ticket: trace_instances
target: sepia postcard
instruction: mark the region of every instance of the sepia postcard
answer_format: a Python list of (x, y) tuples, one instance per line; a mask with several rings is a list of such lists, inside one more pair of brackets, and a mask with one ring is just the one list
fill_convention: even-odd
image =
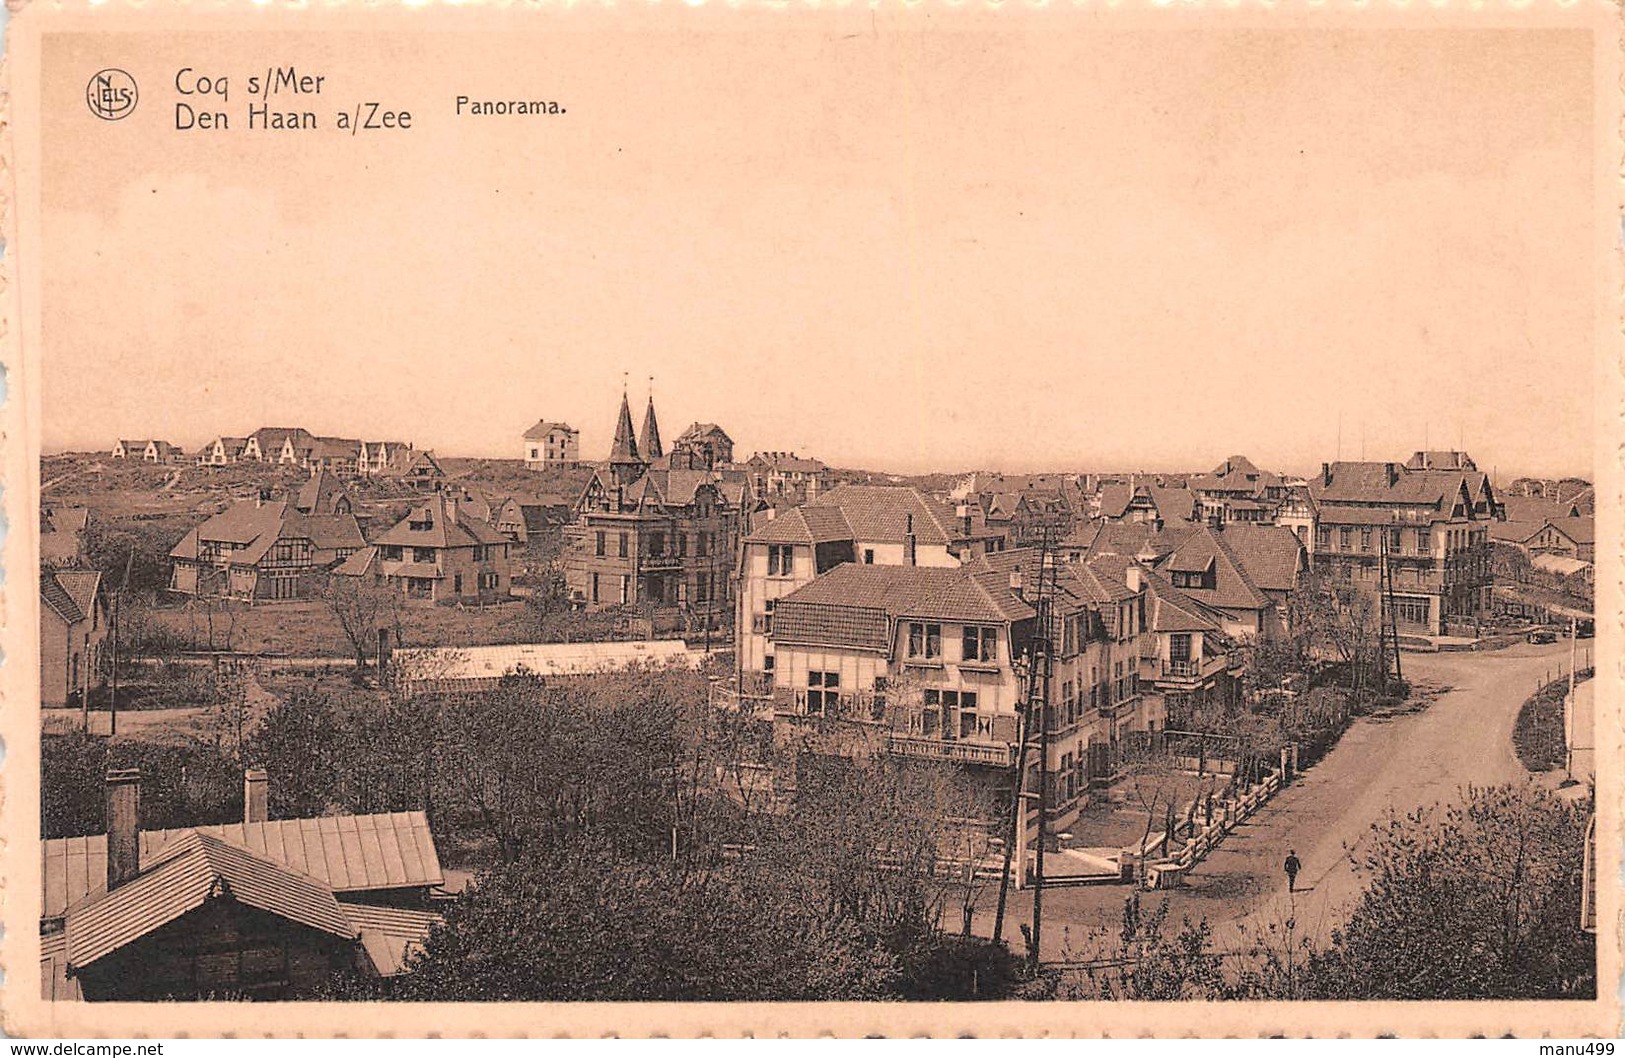
[(21, 3), (7, 26), (5, 158), (3, 1029), (14, 1036), (1617, 1036), (1620, 1032), (1621, 57), (1618, 9), (1593, 0), (1414, 4), (905, 3), (153, 4)]

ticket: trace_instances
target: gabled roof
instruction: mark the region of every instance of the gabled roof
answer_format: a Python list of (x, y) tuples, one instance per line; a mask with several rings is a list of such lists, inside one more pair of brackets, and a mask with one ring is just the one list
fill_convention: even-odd
[(523, 440), (543, 440), (551, 433), (556, 430), (574, 434), (576, 430), (564, 422), (551, 422), (545, 419), (539, 421), (524, 433)]
[[(372, 542), (377, 545), (438, 548), (458, 548), (507, 543), (507, 538), (482, 519), (460, 513), (454, 520), (450, 515), (444, 495), (437, 494), (425, 502), (414, 506), (405, 517)], [(423, 524), (425, 528), (413, 528), (414, 523)]]
[(722, 441), (732, 444), (732, 439), (715, 423), (694, 422), (678, 437), (675, 443), (680, 445), (684, 443), (704, 439)]
[(40, 593), (42, 604), (54, 612), (70, 625), (86, 620), (93, 610), (102, 575), (96, 571), (70, 570), (55, 570), (43, 566), (40, 571)]
[(835, 487), (807, 503), (805, 507), (840, 508), (851, 528), (854, 540), (896, 543), (903, 542), (911, 515), (916, 543), (946, 546), (960, 538), (952, 511), (912, 486), (881, 486), (848, 484)]
[(1552, 500), (1544, 497), (1531, 497), (1513, 495), (1501, 497), (1499, 501), (1505, 510), (1507, 522), (1542, 522), (1574, 516), (1580, 512), (1577, 503), (1573, 500), (1566, 502)]
[(1290, 591), (1296, 589), (1305, 561), (1302, 543), (1291, 529), (1281, 526), (1234, 523), (1218, 531), (1219, 536), (1255, 586), (1264, 591)]
[(320, 468), (298, 489), (293, 505), (297, 511), (307, 514), (331, 514), (334, 504), (339, 497), (346, 495), (346, 491), (342, 483), (324, 468)]
[(1211, 568), (1214, 574), (1215, 587), (1211, 589), (1182, 587), (1186, 595), (1212, 606), (1227, 610), (1258, 610), (1270, 605), (1225, 540), (1228, 530), (1220, 531), (1204, 526), (1189, 535), (1176, 547), (1167, 560), (1157, 566), (1158, 570), (1201, 571)]
[(1173, 523), (1158, 529), (1147, 523), (1104, 523), (1099, 525), (1089, 545), (1089, 557), (1112, 553), (1130, 557), (1144, 557), (1150, 560), (1160, 560), (1168, 555), (1185, 539), (1201, 527), (1193, 523)]
[(1578, 544), (1595, 544), (1595, 517), (1564, 517), (1566, 518), (1549, 519), (1548, 524)]
[(377, 548), (373, 546), (365, 546), (357, 550), (340, 562), (331, 572), (337, 576), (365, 576), (372, 567), (377, 555)]
[[(192, 831), (232, 842), (293, 871), (319, 879), (337, 893), (437, 886), (445, 880), (425, 813), (416, 811), (225, 824), (166, 830), (143, 830), (139, 836), (141, 863), (156, 863), (172, 842)], [(55, 918), (88, 896), (106, 891), (106, 834), (41, 841), (42, 918)]]
[(402, 476), (425, 476), (444, 477), (444, 472), (431, 450), (418, 450), (413, 453), (410, 459), (400, 472)]
[(1225, 614), (1173, 587), (1169, 581), (1155, 572), (1141, 567), (1150, 591), (1152, 603), (1148, 623), (1151, 631), (1162, 633), (1187, 632), (1222, 633)]
[(1544, 529), (1548, 523), (1544, 520), (1537, 521), (1509, 520), (1504, 522), (1492, 521), (1488, 526), (1488, 534), (1491, 540), (1514, 544), (1524, 544)]
[(237, 843), (190, 829), (168, 844), (153, 864), (113, 891), (100, 893), (69, 909), (65, 917), (68, 962), (80, 969), (202, 906), (209, 899), (221, 896), (340, 938), (355, 939), (358, 931), (337, 904), (332, 888), (317, 878), (295, 871)]
[(852, 529), (841, 508), (809, 507), (802, 506), (791, 509), (764, 524), (750, 534), (746, 542), (773, 544), (814, 544), (854, 540)]

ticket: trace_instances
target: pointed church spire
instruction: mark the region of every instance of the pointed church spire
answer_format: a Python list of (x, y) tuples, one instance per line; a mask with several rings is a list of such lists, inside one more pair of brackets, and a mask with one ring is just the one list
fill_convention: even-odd
[(652, 377), (651, 386), (639, 444), (639, 448), (645, 461), (652, 463), (665, 457), (660, 435), (652, 395)]
[(615, 436), (609, 460), (610, 465), (642, 463), (637, 442), (634, 435), (632, 418), (626, 393), (623, 390), (623, 397), (620, 407)]

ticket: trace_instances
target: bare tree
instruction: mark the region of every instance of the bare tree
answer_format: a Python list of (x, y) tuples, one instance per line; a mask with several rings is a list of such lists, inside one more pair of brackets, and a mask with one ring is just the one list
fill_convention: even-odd
[(376, 653), (374, 642), (378, 628), (395, 627), (398, 622), (401, 600), (399, 591), (386, 580), (362, 577), (331, 575), (321, 597), (337, 620), (354, 653), (357, 677), (365, 670), (370, 651)]

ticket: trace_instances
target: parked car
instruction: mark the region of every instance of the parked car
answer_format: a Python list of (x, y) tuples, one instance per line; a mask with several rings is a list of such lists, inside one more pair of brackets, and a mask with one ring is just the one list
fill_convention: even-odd
[(1546, 644), (1555, 643), (1557, 639), (1556, 633), (1549, 629), (1540, 628), (1532, 630), (1528, 633), (1526, 638), (1528, 643), (1535, 644)]
[(1590, 619), (1582, 619), (1577, 621), (1575, 628), (1575, 632), (1576, 638), (1590, 638), (1594, 637), (1594, 621)]

